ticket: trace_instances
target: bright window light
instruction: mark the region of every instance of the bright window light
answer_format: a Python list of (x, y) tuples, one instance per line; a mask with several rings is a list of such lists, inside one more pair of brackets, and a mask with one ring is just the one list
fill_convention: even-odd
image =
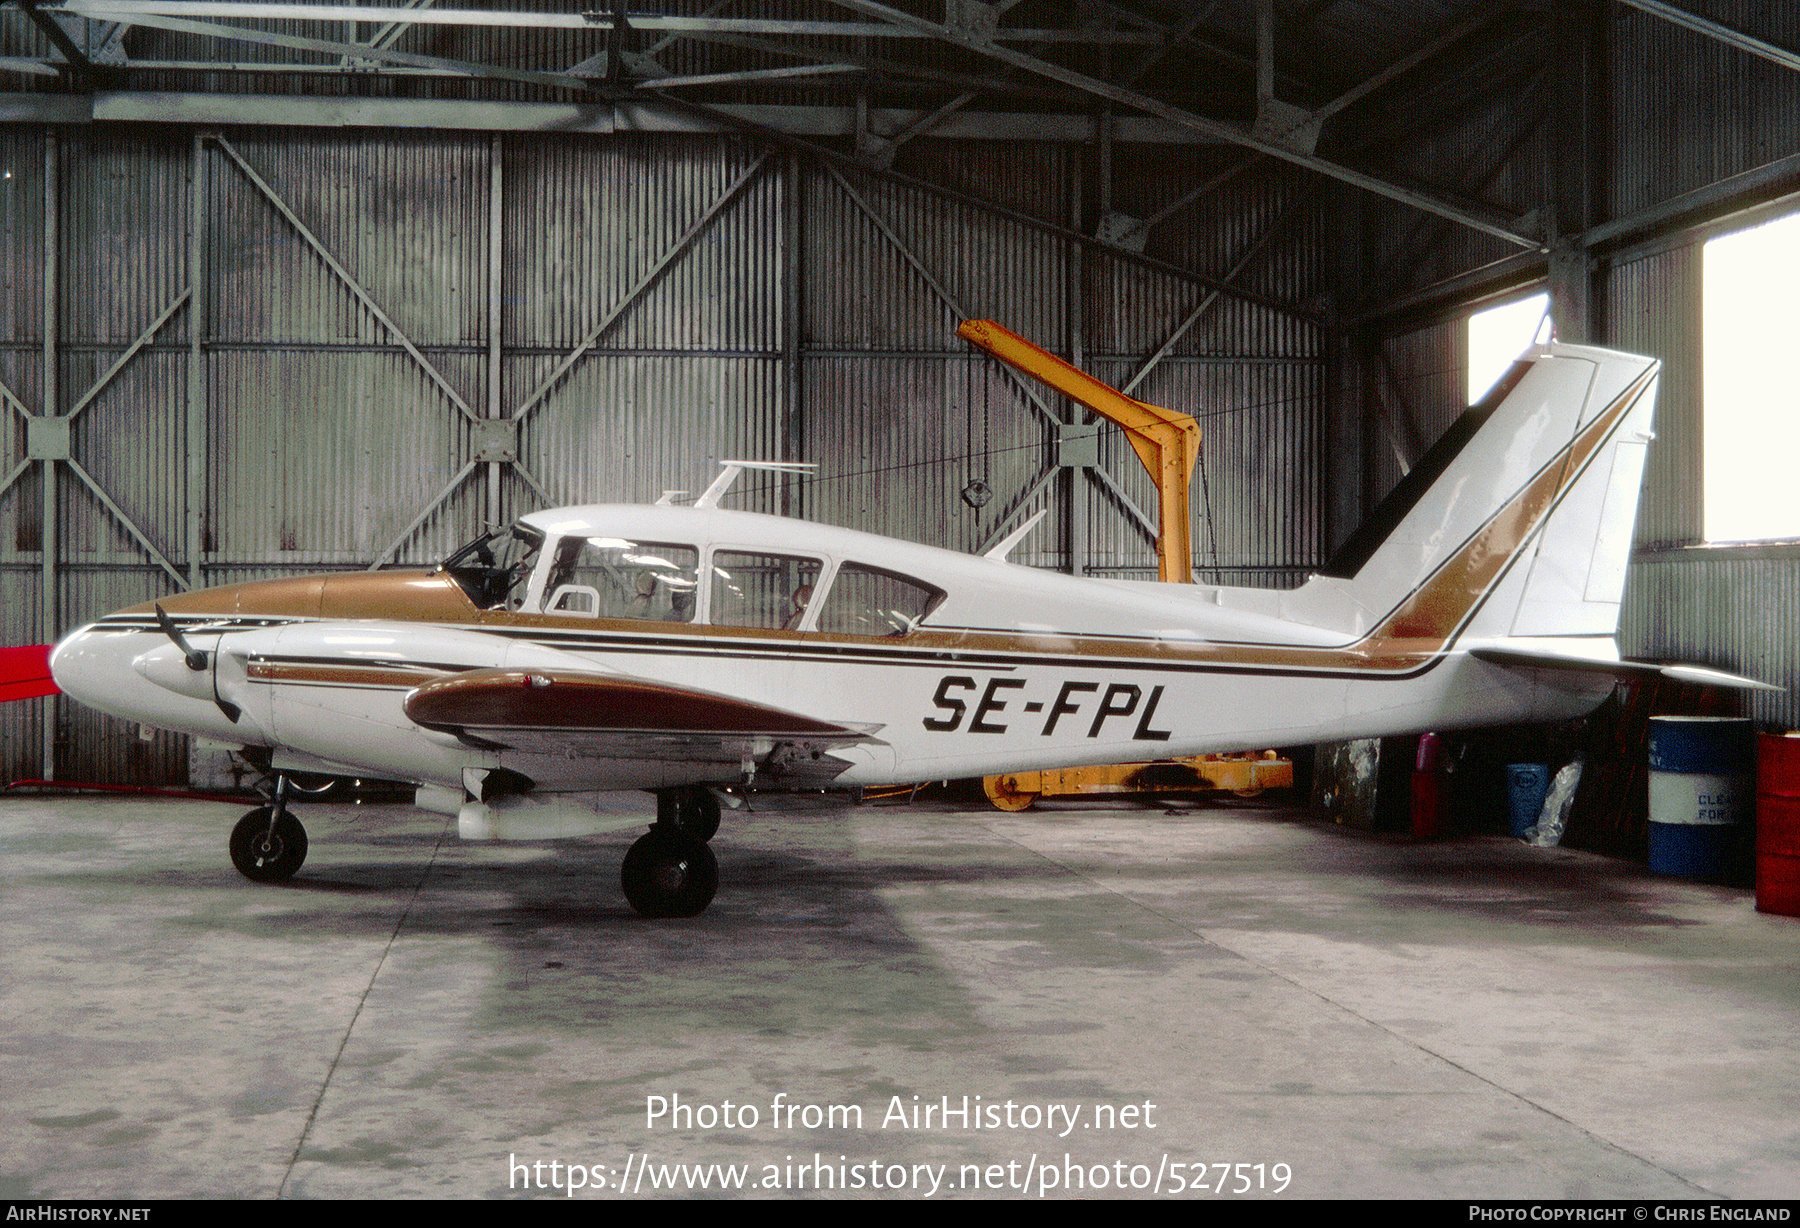
[(1800, 493), (1794, 489), (1795, 457), (1800, 451), (1800, 394), (1793, 377), (1793, 362), (1800, 338), (1800, 302), (1792, 290), (1800, 281), (1800, 214), (1712, 240), (1703, 249), (1703, 510), (1705, 538), (1714, 542), (1800, 537)]
[(1491, 308), (1474, 314), (1468, 321), (1468, 366), (1467, 399), (1470, 405), (1477, 403), (1522, 353), (1537, 341), (1544, 324), (1548, 303), (1547, 295), (1541, 294), (1531, 298)]

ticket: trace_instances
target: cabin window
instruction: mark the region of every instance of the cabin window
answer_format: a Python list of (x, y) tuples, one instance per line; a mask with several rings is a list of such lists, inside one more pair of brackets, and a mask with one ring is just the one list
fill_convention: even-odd
[(908, 635), (946, 596), (941, 590), (898, 574), (853, 563), (842, 564), (820, 608), (816, 630), (836, 634), (891, 637)]
[(600, 618), (679, 622), (692, 622), (698, 574), (698, 550), (688, 545), (597, 536), (564, 538), (559, 544), (544, 588), (546, 613)]
[(460, 549), (443, 565), (443, 569), (464, 591), (478, 609), (518, 609), (523, 605), (527, 588), (543, 542), (542, 534), (523, 525), (514, 525), (485, 535)]
[(719, 625), (796, 630), (804, 622), (822, 565), (816, 559), (767, 553), (720, 550), (712, 555), (712, 622)]

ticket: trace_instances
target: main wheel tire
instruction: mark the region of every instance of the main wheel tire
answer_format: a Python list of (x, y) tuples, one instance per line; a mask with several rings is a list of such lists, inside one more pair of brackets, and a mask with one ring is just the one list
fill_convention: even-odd
[(621, 882), (625, 896), (636, 912), (645, 917), (686, 917), (700, 914), (712, 900), (717, 888), (717, 862), (706, 843), (680, 832), (654, 829), (632, 845), (621, 866)]
[(246, 814), (234, 828), (228, 845), (234, 866), (246, 877), (259, 882), (280, 882), (291, 878), (304, 862), (309, 847), (303, 825), (290, 814), (283, 812), (275, 819), (272, 830), (270, 823), (273, 807), (261, 807)]

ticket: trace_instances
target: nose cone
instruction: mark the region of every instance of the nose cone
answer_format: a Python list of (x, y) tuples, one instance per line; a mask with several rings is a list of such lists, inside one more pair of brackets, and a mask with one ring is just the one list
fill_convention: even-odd
[(52, 650), (49, 665), (53, 680), (64, 693), (86, 704), (106, 711), (106, 706), (101, 700), (108, 692), (110, 683), (115, 686), (121, 670), (129, 675), (131, 654), (122, 642), (138, 638), (116, 634), (102, 635), (92, 624), (69, 635)]
[(220, 722), (217, 706), (211, 702), (211, 672), (187, 672), (180, 652), (160, 632), (146, 628), (123, 630), (95, 623), (68, 636), (52, 653), (50, 665), (56, 684), (72, 698), (109, 715), (163, 729), (210, 735)]

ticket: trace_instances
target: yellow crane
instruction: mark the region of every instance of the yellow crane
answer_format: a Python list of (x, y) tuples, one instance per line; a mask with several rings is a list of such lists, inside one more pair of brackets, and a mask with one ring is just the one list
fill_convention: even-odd
[[(1202, 438), (1198, 423), (1190, 416), (1138, 400), (1106, 384), (993, 321), (972, 319), (959, 325), (958, 334), (977, 347), (1124, 429), (1134, 450), (1158, 490), (1159, 513), (1157, 548), (1159, 580), (1191, 584), (1190, 488)], [(1207, 756), (1163, 762), (1110, 765), (984, 777), (984, 793), (997, 808), (1012, 811), (1025, 809), (1041, 796), (1105, 793), (1135, 793), (1221, 789), (1246, 797), (1269, 787), (1292, 787), (1292, 763), (1270, 752), (1241, 756)]]

